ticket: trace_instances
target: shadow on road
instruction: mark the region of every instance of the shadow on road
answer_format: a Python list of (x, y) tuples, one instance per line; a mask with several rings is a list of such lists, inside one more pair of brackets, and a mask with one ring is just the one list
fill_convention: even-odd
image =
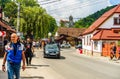
[(49, 67), (49, 65), (38, 65), (32, 64), (31, 66), (43, 67)]
[(60, 59), (66, 59), (66, 57), (62, 56), (61, 55)]
[(60, 58), (52, 57), (47, 57), (47, 59), (54, 59), (61, 60), (65, 60), (67, 58), (63, 56), (60, 56)]
[(34, 76), (26, 77), (22, 76), (21, 79), (44, 79), (44, 77), (38, 76)]
[(31, 68), (34, 69), (37, 69), (37, 67), (32, 67), (32, 65), (30, 66), (25, 67), (29, 69)]

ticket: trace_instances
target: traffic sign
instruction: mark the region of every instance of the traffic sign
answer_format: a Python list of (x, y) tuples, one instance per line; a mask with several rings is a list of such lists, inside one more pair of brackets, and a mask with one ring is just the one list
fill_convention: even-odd
[(5, 37), (6, 36), (6, 32), (4, 31), (0, 31), (0, 36)]

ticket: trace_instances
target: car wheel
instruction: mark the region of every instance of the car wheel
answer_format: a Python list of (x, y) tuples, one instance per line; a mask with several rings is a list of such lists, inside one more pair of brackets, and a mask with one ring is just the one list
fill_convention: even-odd
[(60, 54), (59, 55), (58, 53), (57, 58), (60, 59)]
[(46, 58), (47, 57), (44, 53), (44, 58)]

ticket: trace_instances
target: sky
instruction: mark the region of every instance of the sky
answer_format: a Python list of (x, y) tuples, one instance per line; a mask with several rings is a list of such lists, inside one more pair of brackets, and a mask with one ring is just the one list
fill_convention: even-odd
[(47, 13), (54, 17), (58, 23), (61, 19), (64, 20), (68, 20), (69, 16), (72, 15), (74, 20), (75, 21), (80, 20), (78, 19), (83, 18), (98, 11), (99, 10), (100, 10), (107, 7), (108, 6), (115, 5), (119, 3), (120, 3), (120, 0), (38, 0), (39, 4), (44, 8), (46, 9)]

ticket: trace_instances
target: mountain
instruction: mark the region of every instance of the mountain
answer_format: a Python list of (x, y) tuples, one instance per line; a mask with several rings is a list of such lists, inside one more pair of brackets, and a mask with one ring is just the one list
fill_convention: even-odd
[(104, 8), (106, 9), (102, 9), (99, 11), (95, 12), (95, 13), (88, 16), (84, 18), (82, 18), (75, 22), (75, 25), (72, 27), (79, 28), (87, 28), (88, 27), (96, 20), (103, 14), (109, 10), (115, 7), (116, 5), (112, 6), (111, 6)]

